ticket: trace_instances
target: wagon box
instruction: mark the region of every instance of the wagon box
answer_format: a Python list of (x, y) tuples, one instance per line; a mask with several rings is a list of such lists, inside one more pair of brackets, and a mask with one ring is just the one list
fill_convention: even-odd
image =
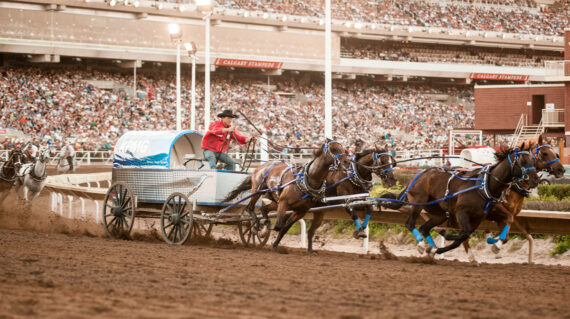
[(112, 176), (113, 182), (124, 182), (129, 185), (139, 203), (163, 203), (172, 193), (177, 192), (187, 194), (200, 184), (198, 189), (189, 197), (190, 202), (196, 200), (198, 205), (227, 206), (222, 201), (226, 195), (249, 175), (245, 173), (222, 170), (210, 170), (201, 162), (202, 152), (200, 146), (203, 135), (198, 132), (190, 130), (183, 131), (132, 131), (125, 134), (118, 140), (114, 152)]

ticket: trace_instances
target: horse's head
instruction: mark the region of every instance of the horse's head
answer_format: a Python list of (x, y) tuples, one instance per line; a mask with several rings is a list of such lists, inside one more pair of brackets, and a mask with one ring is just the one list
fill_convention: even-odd
[(541, 135), (535, 145), (531, 144), (530, 147), (531, 154), (536, 161), (536, 165), (538, 170), (547, 170), (551, 174), (558, 178), (562, 177), (565, 171), (564, 167), (560, 161), (559, 156), (552, 148), (553, 147), (549, 144), (544, 143)]
[(390, 153), (385, 149), (375, 146), (375, 151), (371, 153), (372, 159), (373, 159), (372, 166), (374, 167), (373, 172), (378, 175), (381, 179), (383, 184), (387, 187), (391, 187), (395, 185), (397, 181), (393, 173), (393, 168), (396, 167), (396, 163), (394, 159)]
[(348, 153), (344, 147), (338, 142), (333, 140), (327, 139), (327, 141), (317, 150), (315, 154), (315, 158), (322, 157), (326, 165), (332, 165), (334, 169), (340, 166), (344, 168), (348, 168), (350, 164), (350, 157)]
[(16, 150), (12, 150), (7, 161), (6, 166), (11, 167), (9, 166), (13, 167), (16, 172), (19, 171), (23, 164), (23, 156), (24, 158), (22, 151), (19, 149), (14, 149)]
[(525, 143), (523, 143), (520, 148), (510, 149), (507, 155), (507, 160), (509, 161), (511, 169), (511, 174), (514, 178), (522, 180), (526, 182), (531, 189), (538, 186), (540, 178), (537, 173), (534, 159), (531, 154), (531, 150), (527, 149)]
[(40, 153), (39, 160), (40, 162), (44, 163), (48, 161), (50, 157), (50, 152), (49, 148), (45, 147), (42, 147), (39, 152)]

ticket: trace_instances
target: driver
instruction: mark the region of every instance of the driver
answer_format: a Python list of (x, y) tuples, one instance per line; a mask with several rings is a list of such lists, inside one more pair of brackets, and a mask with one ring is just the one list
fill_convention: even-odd
[(30, 163), (35, 161), (37, 157), (38, 152), (38, 148), (35, 144), (35, 141), (31, 143), (29, 143), (22, 149), (25, 158), (24, 162), (26, 163)]
[(201, 145), (203, 150), (204, 158), (208, 160), (211, 169), (216, 169), (217, 159), (226, 164), (226, 170), (235, 170), (235, 163), (233, 159), (225, 153), (232, 139), (241, 144), (245, 144), (251, 141), (254, 137), (247, 137), (243, 135), (233, 127), (231, 125), (233, 119), (238, 117), (237, 115), (233, 114), (231, 110), (224, 110), (223, 112), (218, 114), (219, 120), (211, 123), (207, 132), (203, 138)]
[(61, 152), (62, 154), (62, 158), (66, 158), (69, 165), (69, 170), (72, 171), (73, 171), (74, 168), (73, 163), (73, 159), (75, 156), (75, 151), (72, 145), (71, 144), (67, 144), (62, 148)]

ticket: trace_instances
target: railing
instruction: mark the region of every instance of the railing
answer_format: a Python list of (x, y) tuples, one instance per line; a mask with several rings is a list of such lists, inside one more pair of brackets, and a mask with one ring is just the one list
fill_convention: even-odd
[(551, 76), (570, 77), (570, 60), (558, 60), (554, 61), (544, 61), (545, 67), (545, 75), (547, 76)]
[[(113, 151), (76, 151), (76, 162), (80, 165), (103, 164), (112, 164), (113, 158)], [(60, 158), (60, 151), (57, 151), (54, 156), (51, 156), (48, 163), (56, 166)], [(5, 161), (8, 159), (9, 154), (10, 150), (0, 150), (0, 160)]]
[[(79, 165), (106, 164), (112, 164), (113, 160), (113, 151), (76, 151), (76, 160)], [(430, 149), (426, 150), (413, 150), (397, 151), (395, 158), (397, 160), (403, 160), (421, 157), (440, 156), (444, 155), (442, 149)], [(269, 161), (282, 160), (295, 163), (304, 163), (312, 158), (312, 153), (269, 153)], [(425, 165), (434, 166), (443, 166), (445, 159), (426, 159), (406, 162), (398, 165), (405, 167), (420, 167)], [(227, 154), (240, 163), (241, 163), (246, 155), (245, 153), (237, 152), (231, 152)], [(60, 158), (60, 152), (57, 152), (55, 156), (50, 157), (49, 164), (56, 166)], [(7, 161), (10, 150), (0, 150), (0, 160)], [(262, 162), (262, 153), (254, 153), (253, 156), (257, 163)]]
[(542, 120), (543, 126), (548, 127), (564, 127), (565, 125), (565, 121), (564, 117), (565, 109), (553, 109), (549, 110), (547, 109), (543, 109), (542, 112)]

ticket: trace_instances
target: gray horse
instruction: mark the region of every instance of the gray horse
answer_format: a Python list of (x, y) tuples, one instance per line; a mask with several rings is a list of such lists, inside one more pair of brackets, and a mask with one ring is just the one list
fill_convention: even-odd
[[(16, 179), (15, 185), (16, 197), (19, 198), (19, 190), (23, 185), (23, 197), (26, 202), (30, 203), (38, 197), (41, 191), (45, 186), (47, 182), (47, 174), (46, 170), (47, 162), (49, 159), (50, 153), (48, 148), (43, 148), (40, 151), (40, 156), (36, 159), (34, 163), (27, 164), (22, 167)], [(27, 196), (29, 191), (32, 196)]]

